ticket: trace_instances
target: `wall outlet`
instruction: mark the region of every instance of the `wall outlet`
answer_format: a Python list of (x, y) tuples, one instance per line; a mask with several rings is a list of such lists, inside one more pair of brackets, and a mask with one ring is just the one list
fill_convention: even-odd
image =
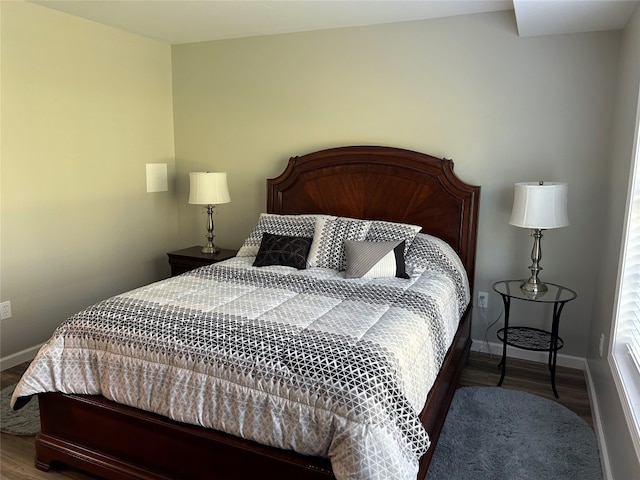
[(477, 302), (477, 306), (481, 308), (487, 308), (488, 306), (488, 293), (486, 292), (478, 292)]
[(11, 309), (11, 305), (10, 301), (6, 301), (1, 303), (0, 304), (0, 319), (2, 320), (11, 318), (12, 314)]

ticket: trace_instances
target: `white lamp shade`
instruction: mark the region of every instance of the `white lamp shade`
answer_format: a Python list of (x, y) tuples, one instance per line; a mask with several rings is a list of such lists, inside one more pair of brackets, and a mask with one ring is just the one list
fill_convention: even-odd
[(231, 202), (227, 184), (227, 176), (226, 172), (189, 172), (190, 182), (190, 187), (189, 204), (213, 205), (227, 203)]
[(513, 208), (509, 223), (515, 226), (534, 229), (550, 229), (562, 227), (569, 225), (567, 209), (567, 202), (568, 184), (553, 182), (524, 182), (515, 184)]

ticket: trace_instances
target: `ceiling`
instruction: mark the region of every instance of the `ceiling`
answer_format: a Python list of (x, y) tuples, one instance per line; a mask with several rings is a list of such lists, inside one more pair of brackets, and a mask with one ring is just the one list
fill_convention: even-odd
[(527, 36), (623, 29), (639, 2), (635, 0), (40, 0), (35, 3), (170, 44), (178, 44), (243, 37), (419, 20), (458, 15), (507, 10), (514, 10), (519, 36)]

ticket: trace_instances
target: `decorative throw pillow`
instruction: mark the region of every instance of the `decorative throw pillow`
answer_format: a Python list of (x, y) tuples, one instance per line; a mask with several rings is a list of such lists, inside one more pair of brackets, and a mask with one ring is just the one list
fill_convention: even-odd
[(258, 252), (264, 233), (266, 232), (277, 235), (304, 237), (313, 237), (316, 219), (319, 215), (283, 215), (262, 213), (256, 225), (239, 250), (236, 256), (240, 257), (247, 256), (256, 256)]
[(265, 232), (253, 265), (257, 267), (276, 265), (288, 266), (300, 269), (305, 269), (307, 265), (307, 259), (313, 237), (300, 237), (276, 235)]
[(406, 241), (404, 254), (406, 255), (409, 248), (415, 237), (420, 231), (422, 227), (418, 225), (384, 221), (372, 221), (369, 229), (365, 238), (366, 241), (378, 242), (382, 242), (398, 240), (402, 240)]
[(318, 217), (316, 221), (315, 228), (314, 237), (309, 256), (309, 265), (315, 267), (328, 268), (341, 271), (345, 270), (346, 264), (344, 249), (344, 241), (349, 240), (360, 241), (364, 240), (371, 221), (342, 217)]
[(360, 242), (346, 240), (345, 244), (346, 268), (346, 278), (369, 278), (390, 277), (409, 278), (405, 270), (404, 253), (405, 245), (405, 241), (376, 242), (370, 242), (364, 241)]

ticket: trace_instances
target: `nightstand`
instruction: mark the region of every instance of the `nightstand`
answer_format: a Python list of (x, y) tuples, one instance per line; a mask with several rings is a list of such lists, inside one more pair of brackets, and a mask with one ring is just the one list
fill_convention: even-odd
[(208, 265), (232, 258), (236, 255), (237, 250), (223, 249), (219, 252), (214, 254), (205, 254), (200, 252), (202, 247), (198, 246), (192, 247), (168, 253), (169, 261), (171, 268), (171, 275), (176, 276), (202, 266)]
[[(494, 283), (493, 288), (502, 297), (505, 315), (504, 328), (498, 330), (497, 335), (503, 344), (502, 360), (499, 365), (502, 369), (501, 376), (498, 386), (502, 385), (506, 371), (506, 355), (507, 345), (527, 350), (548, 352), (548, 366), (551, 376), (552, 391), (557, 399), (559, 397), (555, 385), (555, 374), (557, 353), (563, 346), (563, 340), (559, 336), (559, 326), (560, 316), (565, 304), (575, 299), (577, 295), (574, 291), (562, 286), (550, 283), (546, 283), (548, 290), (537, 294), (522, 291), (520, 287), (524, 280), (505, 280)], [(551, 331), (522, 326), (509, 326), (509, 316), (511, 299), (542, 303), (554, 303)]]

